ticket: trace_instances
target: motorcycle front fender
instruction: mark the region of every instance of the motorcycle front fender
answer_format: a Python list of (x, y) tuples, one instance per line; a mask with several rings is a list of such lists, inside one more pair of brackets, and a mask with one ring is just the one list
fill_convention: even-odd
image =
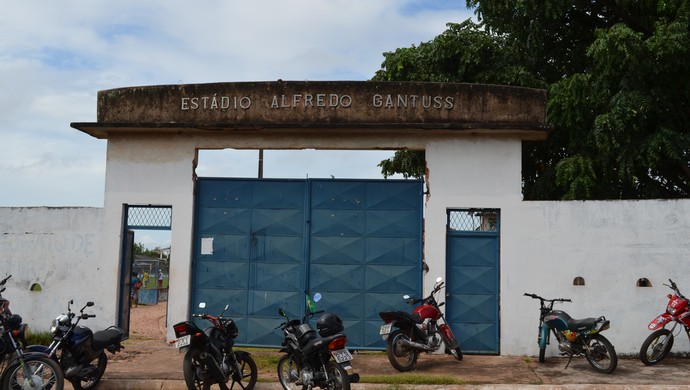
[[(27, 351), (25, 352), (24, 352), (22, 357), (25, 361), (26, 360), (34, 358), (46, 358), (52, 360), (56, 360), (49, 356), (47, 352), (35, 351)], [(18, 356), (15, 356), (9, 363), (10, 364), (13, 362), (20, 360)]]
[(30, 345), (25, 348), (26, 353), (27, 352), (36, 352), (45, 354), (49, 354), (50, 353), (50, 349), (46, 346), (40, 345)]
[(447, 345), (446, 345), (448, 349), (454, 349), (458, 347), (459, 345), (452, 331), (448, 325), (444, 323), (439, 326), (439, 329), (443, 335), (444, 341)]
[(663, 313), (658, 316), (649, 323), (648, 328), (650, 330), (656, 330), (661, 328), (671, 321), (672, 321), (672, 317), (667, 313)]
[(545, 349), (548, 343), (549, 335), (549, 329), (548, 325), (545, 323), (541, 325), (538, 343), (540, 349)]

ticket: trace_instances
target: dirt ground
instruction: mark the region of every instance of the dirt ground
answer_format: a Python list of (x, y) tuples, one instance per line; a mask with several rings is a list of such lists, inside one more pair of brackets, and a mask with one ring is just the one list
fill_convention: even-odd
[[(637, 359), (619, 359), (617, 371), (609, 375), (597, 374), (583, 358), (575, 358), (567, 369), (567, 358), (549, 357), (545, 363), (538, 363), (536, 357), (524, 356), (502, 356), (466, 355), (462, 361), (457, 361), (448, 355), (421, 355), (413, 373), (399, 373), (390, 365), (384, 352), (363, 352), (358, 354), (355, 350), (353, 363), (354, 371), (364, 378), (374, 376), (424, 375), (429, 376), (451, 376), (465, 383), (479, 386), (487, 384), (504, 384), (519, 387), (526, 385), (552, 384), (556, 385), (571, 384), (657, 385), (662, 383), (669, 388), (690, 388), (690, 361), (685, 358), (668, 358), (661, 364), (654, 366), (645, 366)], [(141, 385), (141, 380), (162, 380), (166, 382), (183, 384), (182, 363), (183, 355), (165, 341), (165, 303), (151, 306), (141, 306), (132, 309), (130, 338), (124, 343), (125, 349), (115, 355), (108, 353), (109, 362), (104, 377), (104, 389), (121, 389), (124, 383), (136, 383), (135, 388)], [(276, 366), (268, 366), (259, 369), (259, 379), (262, 389), (274, 389), (277, 385)], [(278, 355), (277, 349), (250, 349), (254, 356), (263, 354)]]
[[(182, 380), (182, 355), (173, 347), (168, 345), (165, 339), (165, 302), (154, 305), (141, 305), (131, 310), (130, 337), (124, 344), (126, 349), (115, 355), (108, 354), (109, 362), (103, 379), (147, 378), (153, 379)], [(385, 353), (373, 352), (354, 353), (353, 368), (359, 375), (394, 375), (399, 374), (386, 359)], [(457, 375), (462, 368), (463, 362), (458, 362), (448, 355), (442, 356), (421, 355), (417, 365), (418, 371), (433, 375)], [(498, 360), (494, 360), (491, 364), (487, 364), (485, 378), (475, 379), (481, 383), (489, 383), (495, 379)], [(260, 368), (259, 379), (270, 381), (277, 381), (276, 367)], [(267, 349), (258, 351), (252, 350), (252, 355), (265, 354), (279, 355), (277, 350)], [(534, 377), (517, 379), (523, 383), (533, 383)], [(466, 359), (479, 361), (480, 357), (467, 356)]]

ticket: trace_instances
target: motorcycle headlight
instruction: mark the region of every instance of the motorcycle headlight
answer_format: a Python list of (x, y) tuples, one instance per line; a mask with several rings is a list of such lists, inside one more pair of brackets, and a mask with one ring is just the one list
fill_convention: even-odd
[(51, 334), (55, 335), (58, 328), (58, 323), (57, 319), (53, 319), (51, 322), (49, 330)]
[(672, 315), (676, 315), (677, 309), (673, 307), (673, 306), (669, 304), (667, 307), (667, 312)]
[(63, 326), (67, 325), (69, 322), (69, 317), (66, 315), (62, 314), (57, 317), (53, 320), (52, 321), (50, 327), (50, 332), (54, 335), (56, 335), (60, 327)]

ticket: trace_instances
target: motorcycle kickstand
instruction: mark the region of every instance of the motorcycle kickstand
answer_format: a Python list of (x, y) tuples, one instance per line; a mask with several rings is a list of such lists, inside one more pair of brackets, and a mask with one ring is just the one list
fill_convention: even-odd
[(574, 355), (570, 355), (569, 359), (564, 369), (567, 369)]

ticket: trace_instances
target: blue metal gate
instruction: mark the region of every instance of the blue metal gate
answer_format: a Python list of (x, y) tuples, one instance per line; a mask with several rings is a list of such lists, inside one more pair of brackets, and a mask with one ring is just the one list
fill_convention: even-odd
[(498, 210), (492, 209), (448, 210), (447, 249), (447, 319), (465, 353), (498, 354), (500, 337), (499, 318), (499, 254), (500, 222)]
[(282, 335), (274, 329), (281, 321), (276, 310), (281, 306), (294, 318), (304, 313), (305, 292), (320, 292), (323, 296), (318, 309), (336, 312), (344, 320), (350, 346), (362, 349), (377, 349), (385, 347), (377, 333), (380, 325), (379, 310), (404, 309), (401, 295), (421, 292), (422, 224), (422, 182), (407, 180), (346, 180), (316, 179), (304, 180), (222, 179), (202, 178), (197, 181), (195, 228), (195, 244), (192, 279), (192, 311), (201, 302), (207, 302), (207, 310), (220, 312), (226, 303), (231, 307), (227, 313), (237, 322), (241, 332), (237, 342), (245, 345), (278, 346)]

